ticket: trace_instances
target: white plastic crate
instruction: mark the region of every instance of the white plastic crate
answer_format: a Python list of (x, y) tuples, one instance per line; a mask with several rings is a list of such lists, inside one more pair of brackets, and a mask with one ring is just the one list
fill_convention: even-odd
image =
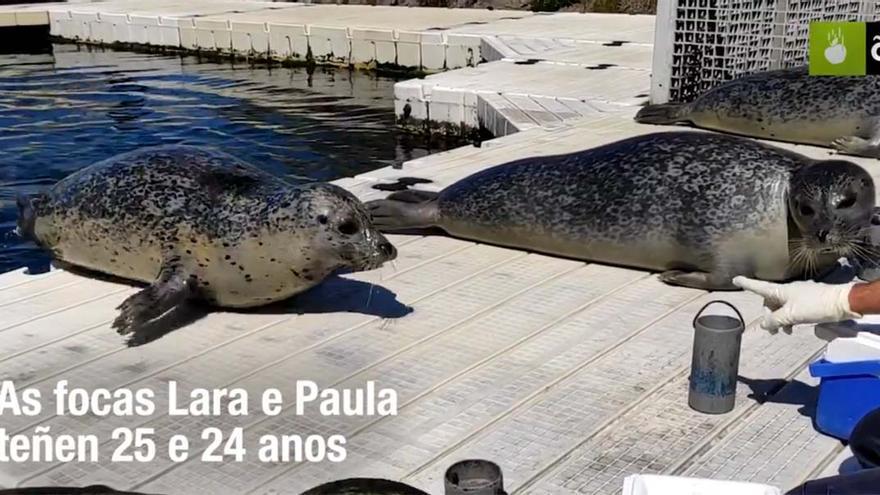
[(880, 1), (870, 0), (658, 0), (652, 73), (651, 102), (656, 103), (689, 101), (713, 86), (742, 74), (805, 64), (808, 59), (808, 25), (813, 20), (874, 21)]

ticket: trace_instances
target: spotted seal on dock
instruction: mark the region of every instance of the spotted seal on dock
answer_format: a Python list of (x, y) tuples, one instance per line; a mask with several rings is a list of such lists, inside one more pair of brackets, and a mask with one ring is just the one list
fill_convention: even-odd
[(748, 136), (789, 142), (833, 147), (844, 153), (875, 158), (880, 157), (880, 76), (810, 76), (806, 66), (749, 74), (718, 85), (688, 103), (671, 103), (648, 105), (640, 110), (635, 118), (639, 123), (656, 124), (689, 123), (697, 127)]
[(87, 167), (64, 178), (45, 193), (19, 199), (18, 230), (64, 263), (119, 277), (151, 284), (123, 302), (113, 326), (122, 334), (128, 333), (186, 300), (197, 299), (220, 307), (241, 308), (263, 305), (288, 298), (315, 285), (339, 267), (369, 271), (396, 257), (396, 249), (374, 228), (362, 203), (342, 188), (325, 182), (296, 186), (217, 150), (186, 146), (158, 146), (128, 152)]
[(832, 266), (842, 256), (860, 254), (866, 247), (875, 195), (872, 177), (858, 165), (840, 160), (816, 160), (749, 139), (699, 131), (680, 131), (648, 134), (565, 155), (527, 158), (489, 168), (452, 184), (438, 193), (415, 190), (395, 192), (386, 199), (367, 202), (374, 224), (383, 231), (438, 227), (457, 237), (578, 259), (665, 272), (660, 277), (669, 284), (712, 290), (736, 290), (730, 279), (741, 274), (773, 281), (806, 276)]

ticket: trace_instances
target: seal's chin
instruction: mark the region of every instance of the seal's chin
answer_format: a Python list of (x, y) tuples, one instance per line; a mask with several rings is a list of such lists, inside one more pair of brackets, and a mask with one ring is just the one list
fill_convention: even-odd
[(846, 256), (850, 255), (856, 249), (854, 243), (848, 242), (826, 242), (824, 243), (818, 242), (808, 247), (814, 253), (812, 254), (819, 256), (827, 256), (831, 255)]
[(354, 271), (368, 271), (377, 269), (383, 266), (387, 262), (393, 261), (396, 257), (396, 251), (389, 253), (378, 251), (370, 255), (356, 258), (349, 261), (345, 264), (348, 268)]
[(364, 259), (351, 262), (348, 266), (350, 270), (358, 272), (363, 271), (369, 271), (377, 269), (383, 266), (386, 260), (379, 258), (374, 257), (372, 258), (364, 258)]
[(844, 232), (837, 230), (824, 233), (821, 238), (814, 236), (798, 238), (790, 241), (791, 267), (809, 275), (814, 275), (818, 273), (823, 265), (828, 262), (830, 258), (876, 258), (872, 253), (874, 249), (863, 235), (861, 229), (852, 229)]
[(860, 235), (850, 236), (832, 237), (823, 242), (816, 241), (806, 245), (804, 250), (809, 252), (805, 257), (816, 259), (820, 257), (836, 256), (849, 258), (876, 259), (880, 258), (880, 251), (871, 243), (869, 238)]
[(343, 266), (354, 271), (367, 271), (376, 269), (381, 267), (384, 263), (392, 261), (397, 257), (397, 250), (385, 237), (377, 233), (373, 236), (368, 236), (367, 242), (359, 243), (351, 243), (338, 248), (337, 255)]

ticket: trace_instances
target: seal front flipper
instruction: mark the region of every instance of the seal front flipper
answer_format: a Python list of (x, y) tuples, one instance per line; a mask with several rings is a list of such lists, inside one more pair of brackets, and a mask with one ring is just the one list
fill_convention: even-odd
[(668, 103), (648, 105), (639, 110), (635, 117), (635, 121), (639, 123), (663, 125), (664, 124), (671, 124), (689, 121), (686, 117), (687, 109), (686, 104)]
[(45, 198), (45, 194), (39, 194), (35, 195), (19, 195), (15, 198), (18, 210), (17, 226), (15, 230), (16, 234), (25, 239), (37, 241), (34, 231), (34, 227), (37, 215), (37, 209), (39, 205)]
[(196, 279), (185, 273), (176, 258), (165, 263), (156, 281), (137, 293), (129, 297), (118, 307), (120, 314), (111, 325), (121, 335), (135, 332), (146, 323), (161, 316), (173, 308), (194, 297), (196, 289)]
[(714, 273), (690, 271), (671, 270), (661, 273), (659, 277), (661, 281), (671, 285), (713, 291), (737, 291), (741, 289), (732, 283), (732, 277)]
[(426, 228), (435, 226), (438, 212), (437, 206), (439, 194), (434, 192), (415, 190), (407, 190), (394, 193), (383, 200), (375, 200), (367, 202), (366, 206), (372, 218), (374, 226), (381, 231)]
[(874, 140), (867, 140), (863, 138), (855, 136), (843, 136), (832, 141), (832, 145), (838, 152), (858, 156), (873, 158), (880, 158), (880, 141)]

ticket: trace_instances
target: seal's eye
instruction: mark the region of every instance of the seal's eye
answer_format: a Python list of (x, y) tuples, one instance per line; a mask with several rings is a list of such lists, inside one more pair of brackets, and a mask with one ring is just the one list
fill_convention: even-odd
[(856, 195), (847, 195), (844, 199), (839, 202), (836, 206), (837, 209), (846, 209), (852, 207), (856, 202)]
[(327, 224), (328, 220), (328, 218), (327, 216), (322, 214), (323, 215), (318, 215), (317, 219), (320, 224)]
[(801, 204), (799, 208), (800, 209), (800, 213), (804, 216), (811, 216), (815, 213), (814, 212), (813, 208), (808, 205)]
[(352, 235), (358, 233), (359, 227), (357, 223), (351, 220), (347, 220), (340, 224), (338, 228), (339, 232), (345, 235)]

